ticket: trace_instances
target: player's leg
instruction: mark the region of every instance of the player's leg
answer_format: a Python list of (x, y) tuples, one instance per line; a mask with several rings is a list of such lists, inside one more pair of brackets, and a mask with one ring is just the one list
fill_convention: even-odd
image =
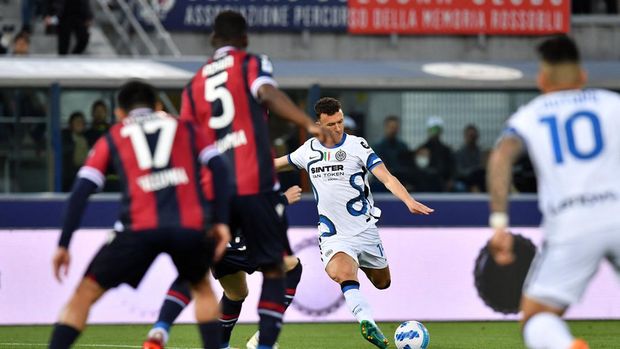
[[(321, 237), (319, 241), (322, 258), (326, 271), (332, 280), (340, 284), (347, 306), (360, 323), (360, 328), (364, 338), (380, 348), (388, 347), (388, 341), (382, 333), (374, 320), (371, 307), (361, 292), (357, 274), (361, 262), (365, 268), (378, 270), (385, 269), (382, 274), (378, 272), (372, 274), (379, 286), (389, 286), (389, 271), (387, 261), (383, 255), (383, 251), (369, 254), (367, 245), (371, 242), (376, 250), (376, 244), (381, 245), (376, 230), (370, 234), (365, 232), (354, 237), (346, 237), (340, 238), (338, 234), (327, 237)], [(364, 235), (370, 235), (370, 239)]]
[(300, 259), (293, 255), (289, 255), (284, 258), (285, 270), (286, 270), (285, 281), (286, 294), (285, 299), (285, 306), (288, 308), (292, 302), (296, 293), (296, 290), (299, 283), (300, 282), (303, 269)]
[(381, 290), (386, 289), (390, 286), (391, 282), (391, 278), (389, 266), (388, 267), (377, 269), (365, 267), (360, 267), (367, 277), (376, 288)]
[(215, 241), (201, 231), (185, 231), (181, 234), (172, 232), (166, 244), (166, 251), (171, 257), (178, 271), (180, 280), (187, 280), (191, 285), (192, 295), (195, 302), (195, 314), (204, 347), (208, 349), (219, 349), (221, 340), (219, 318), (220, 312), (216, 297), (209, 283), (207, 276), (209, 268), (212, 264), (215, 245)]
[[(302, 272), (302, 265), (300, 260), (295, 256), (289, 255), (284, 258), (284, 263), (286, 272), (285, 277), (285, 306), (287, 310), (293, 300), (296, 293), (296, 288), (300, 281)], [(246, 349), (254, 349), (258, 347), (260, 331), (256, 331), (246, 344)], [(274, 344), (274, 348), (278, 347)]]
[(222, 333), (221, 348), (228, 348), (233, 329), (240, 315), (243, 303), (248, 294), (248, 290), (246, 278), (246, 273), (243, 271), (239, 271), (234, 273), (225, 275), (218, 278), (224, 292), (220, 300), (220, 308), (222, 313), (219, 320)]
[(220, 313), (217, 299), (209, 283), (208, 279), (205, 277), (198, 282), (192, 284), (191, 288), (195, 303), (195, 315), (203, 343), (205, 349), (219, 349), (221, 341), (221, 330), (219, 322)]
[(54, 327), (50, 342), (49, 349), (60, 349), (69, 348), (85, 327), (89, 311), (91, 307), (106, 291), (96, 282), (89, 278), (83, 278), (70, 300), (61, 312), (58, 323)]
[(61, 314), (59, 323), (55, 328), (50, 343), (50, 348), (54, 349), (67, 348), (77, 337), (84, 328), (90, 307), (104, 294), (105, 290), (113, 288), (124, 283), (136, 288), (159, 251), (150, 247), (147, 242), (153, 237), (147, 234), (113, 233), (112, 237), (97, 253), (89, 265), (83, 278), (71, 299)]
[(374, 286), (379, 289), (387, 289), (391, 283), (391, 277), (387, 259), (385, 253), (382, 242), (380, 238), (378, 229), (375, 227), (371, 227), (354, 238), (360, 251), (359, 254), (358, 259), (360, 267)]
[(267, 349), (273, 347), (281, 330), (283, 315), (286, 308), (284, 303), (285, 297), (285, 288), (283, 256), (287, 239), (286, 232), (286, 224), (284, 216), (284, 206), (280, 201), (279, 194), (275, 192), (255, 195), (234, 197), (233, 202), (233, 215), (240, 219), (242, 223), (242, 232), (246, 239), (248, 251), (248, 256), (259, 268), (263, 275), (263, 280), (260, 298), (258, 306), (260, 339), (258, 349)]
[(524, 295), (522, 299), (522, 326), (524, 342), (528, 348), (575, 349), (587, 348), (587, 344), (581, 340), (576, 340), (572, 335), (568, 326), (561, 317), (568, 306), (579, 300), (590, 280), (596, 271), (600, 262), (604, 258), (606, 243), (596, 232), (591, 232), (589, 240), (575, 239), (558, 243), (546, 243), (533, 262), (524, 285)]
[(153, 326), (149, 332), (147, 341), (143, 344), (143, 348), (150, 348), (152, 342), (164, 344), (168, 343), (170, 329), (176, 319), (190, 302), (192, 298), (190, 286), (188, 282), (177, 277), (172, 284), (167, 292), (166, 296), (160, 310), (157, 321)]

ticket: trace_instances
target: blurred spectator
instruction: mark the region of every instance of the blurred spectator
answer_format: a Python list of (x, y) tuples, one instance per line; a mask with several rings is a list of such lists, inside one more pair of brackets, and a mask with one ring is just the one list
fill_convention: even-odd
[(26, 32), (22, 31), (13, 38), (11, 34), (7, 32), (2, 32), (0, 39), (0, 54), (15, 55), (24, 56), (29, 54), (30, 48), (30, 35)]
[(430, 149), (422, 147), (417, 149), (413, 155), (414, 157), (413, 166), (411, 171), (411, 175), (407, 183), (409, 187), (408, 189), (417, 192), (439, 192), (443, 191), (443, 184), (440, 176), (436, 168), (429, 167), (431, 154)]
[(22, 23), (21, 32), (24, 32), (30, 34), (32, 33), (32, 27), (31, 23), (35, 13), (35, 9), (39, 2), (36, 0), (21, 0), (21, 17)]
[(86, 133), (86, 137), (88, 141), (90, 147), (92, 147), (99, 137), (106, 133), (110, 126), (108, 121), (109, 113), (107, 105), (101, 100), (97, 100), (92, 104), (91, 109), (91, 115), (92, 121), (91, 126)]
[[(384, 137), (380, 142), (373, 146), (374, 151), (382, 160), (390, 172), (399, 179), (408, 178), (410, 171), (410, 165), (408, 160), (410, 159), (408, 145), (398, 138), (398, 136), (400, 129), (400, 120), (397, 116), (391, 115), (384, 118)], [(381, 184), (378, 188), (370, 188), (385, 192), (386, 190)]]
[(62, 173), (63, 180), (62, 191), (70, 191), (75, 177), (79, 169), (82, 165), (88, 154), (89, 148), (87, 140), (84, 134), (86, 122), (84, 114), (80, 112), (74, 112), (70, 115), (68, 127), (62, 131), (63, 172)]
[[(93, 15), (89, 0), (47, 0), (48, 4), (46, 14), (45, 21), (47, 28), (57, 24), (58, 46), (58, 55), (65, 55), (69, 53), (76, 54), (83, 54), (89, 42), (89, 27), (93, 19)], [(76, 42), (70, 53), (71, 34), (75, 35)]]
[(443, 118), (436, 116), (432, 116), (428, 118), (426, 126), (428, 137), (425, 143), (418, 147), (418, 151), (421, 148), (427, 148), (430, 152), (430, 159), (429, 168), (433, 169), (440, 177), (442, 181), (442, 191), (452, 191), (454, 172), (454, 157), (453, 152), (448, 146), (441, 142), (440, 138), (443, 131), (444, 123)]
[(351, 135), (357, 135), (357, 124), (353, 118), (351, 116), (345, 115), (344, 118), (344, 132)]
[(478, 192), (485, 191), (485, 173), (482, 153), (478, 145), (479, 132), (475, 125), (469, 123), (464, 130), (464, 144), (455, 154), (456, 173), (455, 184), (455, 190), (461, 192)]

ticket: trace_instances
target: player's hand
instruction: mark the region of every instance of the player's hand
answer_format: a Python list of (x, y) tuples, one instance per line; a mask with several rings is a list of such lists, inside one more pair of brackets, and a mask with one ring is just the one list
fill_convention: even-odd
[(227, 224), (217, 223), (219, 224), (214, 224), (209, 233), (211, 237), (215, 239), (216, 244), (214, 252), (214, 256), (213, 261), (216, 262), (220, 260), (223, 256), (226, 250), (227, 245), (231, 239), (231, 235), (229, 227)]
[(321, 142), (324, 143), (326, 140), (327, 136), (325, 132), (317, 125), (313, 123), (314, 124), (310, 124), (307, 128), (307, 132), (311, 134), (315, 137)]
[(433, 212), (434, 212), (434, 209), (430, 208), (414, 199), (412, 199), (412, 201), (406, 204), (408, 208), (411, 213), (416, 214), (428, 215)]
[(514, 262), (515, 256), (513, 251), (514, 237), (504, 229), (497, 229), (492, 237), (489, 242), (489, 246), (488, 247), (493, 258), (498, 265), (508, 265)]
[(58, 247), (52, 261), (53, 267), (54, 275), (58, 282), (62, 283), (63, 279), (67, 277), (70, 263), (70, 255), (68, 251), (65, 247)]
[(300, 202), (302, 189), (298, 186), (296, 185), (287, 189), (284, 193), (289, 205), (293, 204), (299, 201)]

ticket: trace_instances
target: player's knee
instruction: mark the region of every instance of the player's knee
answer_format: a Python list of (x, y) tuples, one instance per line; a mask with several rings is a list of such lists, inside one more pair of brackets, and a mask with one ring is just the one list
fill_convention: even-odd
[(249, 292), (247, 287), (240, 287), (242, 288), (225, 290), (224, 291), (227, 298), (233, 301), (243, 301), (248, 296)]
[(283, 263), (272, 263), (274, 264), (269, 264), (260, 266), (260, 269), (262, 273), (264, 278), (279, 278), (284, 277), (285, 272)]

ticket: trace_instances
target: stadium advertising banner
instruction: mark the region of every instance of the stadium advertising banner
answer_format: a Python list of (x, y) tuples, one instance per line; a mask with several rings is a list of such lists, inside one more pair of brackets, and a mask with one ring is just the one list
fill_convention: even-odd
[(152, 4), (159, 15), (163, 25), (169, 30), (183, 31), (206, 30), (210, 29), (217, 14), (225, 10), (233, 10), (242, 13), (246, 19), (251, 30), (258, 31), (264, 30), (275, 31), (300, 31), (304, 29), (315, 31), (343, 32), (347, 30), (347, 0), (161, 0), (157, 1), (153, 0)]
[(349, 21), (348, 32), (356, 34), (473, 34), (540, 35), (569, 32), (570, 27), (570, 0), (349, 0)]
[[(361, 285), (378, 321), (426, 320), (493, 320), (516, 319), (515, 315), (506, 316), (492, 311), (478, 297), (473, 278), (474, 262), (480, 249), (490, 236), (490, 228), (381, 228), (381, 234), (393, 277), (391, 285), (387, 290), (376, 290), (360, 272)], [(57, 283), (52, 274), (51, 260), (56, 247), (59, 232), (55, 230), (0, 230), (0, 325), (13, 324), (50, 324), (55, 322), (60, 310), (73, 291), (93, 254), (109, 239), (108, 230), (78, 230), (73, 239), (70, 249), (72, 259), (68, 279), (61, 284)], [(326, 276), (320, 258), (315, 228), (293, 228), (288, 231), (292, 248), (303, 264), (303, 273), (294, 302), (285, 314), (285, 320), (291, 322), (354, 322), (338, 286)], [(107, 293), (92, 309), (89, 319), (90, 323), (151, 323), (156, 320), (160, 306), (168, 288), (177, 275), (171, 261), (167, 256), (160, 256), (144, 278), (137, 290), (122, 286)], [(620, 319), (620, 288), (615, 274), (609, 263), (604, 263), (593, 279), (582, 300), (568, 311), (567, 316), (573, 319)], [(240, 316), (241, 322), (254, 322), (258, 320), (255, 307), (258, 302), (262, 277), (255, 273), (248, 278), (250, 294)], [(530, 238), (539, 245), (542, 237), (538, 228), (520, 228), (515, 231)], [(180, 322), (193, 322), (193, 310), (191, 306), (181, 314)], [(219, 284), (215, 280), (212, 284), (220, 294)]]

